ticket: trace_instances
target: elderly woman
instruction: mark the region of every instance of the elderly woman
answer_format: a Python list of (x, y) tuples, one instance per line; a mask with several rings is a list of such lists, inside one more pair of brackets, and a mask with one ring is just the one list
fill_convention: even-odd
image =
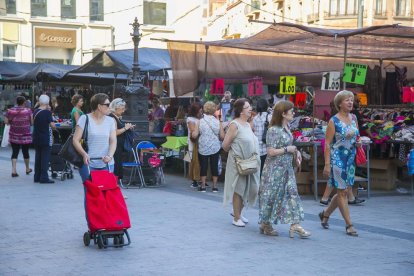
[(296, 233), (300, 238), (306, 238), (312, 235), (300, 226), (300, 222), (304, 220), (304, 213), (302, 203), (298, 193), (294, 171), (292, 162), (295, 156), (295, 161), (299, 166), (302, 158), (293, 143), (293, 136), (290, 131), (288, 125), (294, 118), (293, 102), (287, 101), (279, 101), (274, 107), (272, 118), (269, 129), (266, 136), (267, 152), (267, 156), (263, 171), (259, 193), (260, 210), (259, 213), (260, 233), (272, 236), (277, 236), (278, 232), (272, 228), (272, 223), (292, 224), (289, 231), (289, 235), (292, 239)]
[(4, 123), (10, 125), (9, 138), (9, 142), (12, 148), (12, 153), (11, 157), (12, 163), (12, 170), (11, 177), (18, 177), (16, 166), (17, 162), (17, 159), (20, 149), (22, 149), (23, 156), (26, 169), (26, 174), (30, 174), (32, 170), (29, 166), (30, 157), (29, 154), (29, 147), (32, 142), (32, 137), (30, 127), (33, 122), (32, 113), (31, 109), (25, 107), (25, 103), (26, 99), (22, 96), (18, 96), (16, 99), (17, 106), (10, 108), (7, 112), (5, 116)]
[(39, 98), (39, 107), (35, 110), (33, 114), (34, 120), (33, 138), (33, 142), (35, 149), (35, 162), (34, 183), (54, 183), (54, 181), (49, 179), (48, 173), (51, 150), (52, 142), (53, 144), (52, 128), (56, 128), (53, 122), (52, 114), (50, 110), (49, 101), (50, 101), (49, 96), (45, 95), (41, 95)]
[(122, 158), (124, 150), (125, 134), (126, 131), (136, 126), (130, 123), (126, 123), (122, 120), (122, 116), (125, 111), (126, 103), (123, 99), (119, 98), (115, 98), (110, 104), (109, 108), (111, 112), (109, 115), (115, 119), (116, 123), (116, 129), (117, 143), (116, 150), (114, 154), (114, 174), (118, 176), (118, 179), (122, 181), (123, 177)]
[[(244, 227), (249, 220), (242, 215), (242, 210), (246, 204), (253, 206), (256, 201), (260, 175), (260, 164), (258, 140), (254, 134), (248, 121), (251, 117), (252, 109), (249, 103), (246, 99), (242, 98), (237, 100), (234, 104), (234, 120), (230, 122), (228, 129), (223, 142), (222, 146), (225, 151), (229, 151), (226, 168), (225, 176), (223, 205), (225, 205), (232, 200), (233, 208), (233, 214), (234, 218), (232, 224), (238, 227)], [(257, 155), (257, 172), (250, 175), (240, 175), (236, 167), (235, 156), (238, 156), (242, 159), (248, 159), (254, 155)]]
[(75, 94), (72, 98), (71, 101), (73, 108), (71, 112), (70, 116), (72, 123), (72, 132), (74, 132), (76, 128), (77, 123), (80, 117), (80, 116), (84, 115), (84, 113), (81, 109), (84, 103), (84, 101), (83, 96), (79, 94)]
[(194, 131), (193, 135), (197, 137), (199, 134), (198, 152), (200, 167), (200, 171), (201, 185), (197, 191), (206, 192), (206, 180), (208, 164), (210, 164), (211, 173), (213, 182), (212, 188), (212, 192), (218, 192), (217, 182), (218, 178), (218, 165), (221, 146), (220, 140), (224, 139), (224, 131), (218, 119), (213, 116), (216, 110), (216, 106), (213, 102), (209, 101), (205, 103), (203, 108), (204, 116), (200, 119), (198, 124)]
[[(92, 112), (89, 114), (83, 115), (79, 118), (73, 138), (73, 145), (78, 152), (83, 158), (83, 165), (79, 170), (79, 172), (83, 182), (89, 178), (89, 172), (95, 170), (101, 170), (108, 169), (112, 172), (114, 163), (113, 156), (115, 152), (117, 140), (116, 135), (116, 127), (115, 120), (107, 115), (109, 115), (110, 111), (109, 107), (110, 103), (108, 96), (102, 93), (97, 93), (91, 99), (90, 105)], [(87, 151), (85, 151), (80, 142), (86, 125), (88, 121)]]
[(349, 211), (347, 195), (347, 187), (354, 185), (356, 146), (361, 146), (357, 139), (359, 133), (357, 119), (351, 112), (353, 108), (354, 94), (349, 91), (344, 90), (337, 93), (334, 99), (334, 104), (339, 113), (333, 116), (329, 121), (326, 133), (325, 146), (325, 165), (323, 173), (329, 177), (328, 184), (329, 185), (337, 188), (337, 194), (333, 196), (332, 200), (326, 209), (319, 214), (322, 227), (328, 230), (329, 226), (328, 221), (329, 217), (335, 210), (338, 206), (346, 225), (346, 234), (352, 236), (359, 236), (353, 227)]

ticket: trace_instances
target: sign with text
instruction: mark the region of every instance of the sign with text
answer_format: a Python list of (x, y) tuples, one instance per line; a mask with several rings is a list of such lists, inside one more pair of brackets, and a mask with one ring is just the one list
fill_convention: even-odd
[(351, 63), (346, 63), (345, 65), (343, 78), (343, 82), (350, 83), (354, 83), (362, 85), (365, 84), (365, 80), (368, 66), (367, 65)]
[(279, 84), (280, 90), (280, 94), (295, 94), (296, 92), (296, 76), (280, 76), (280, 86)]
[(323, 72), (322, 77), (321, 90), (332, 90), (339, 91), (340, 89), (340, 72), (336, 71), (332, 71), (330, 72)]
[(36, 46), (54, 47), (70, 49), (76, 49), (76, 30), (56, 29), (39, 28), (35, 28), (35, 42)]

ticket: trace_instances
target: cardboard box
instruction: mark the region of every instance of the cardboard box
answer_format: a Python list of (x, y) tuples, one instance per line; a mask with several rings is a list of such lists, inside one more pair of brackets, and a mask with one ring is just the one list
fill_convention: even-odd
[(370, 159), (370, 181), (371, 189), (373, 190), (377, 189), (378, 190), (394, 190), (396, 187), (397, 171), (397, 167), (394, 161), (390, 159)]

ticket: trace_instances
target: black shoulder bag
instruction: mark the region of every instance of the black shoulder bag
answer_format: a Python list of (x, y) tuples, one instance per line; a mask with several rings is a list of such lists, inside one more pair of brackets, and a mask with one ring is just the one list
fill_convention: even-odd
[(262, 136), (262, 141), (265, 145), (266, 143), (266, 138), (269, 125), (268, 118), (269, 113), (267, 113), (266, 118), (264, 124), (264, 128)]
[[(82, 157), (77, 151), (73, 145), (73, 134), (74, 136), (73, 132), (68, 138), (62, 147), (58, 155), (65, 160), (70, 163), (80, 168), (83, 164), (83, 159)], [(86, 116), (85, 125), (82, 135), (81, 141), (80, 141), (83, 148), (87, 153), (88, 151), (88, 130), (89, 120), (88, 115), (84, 115)]]

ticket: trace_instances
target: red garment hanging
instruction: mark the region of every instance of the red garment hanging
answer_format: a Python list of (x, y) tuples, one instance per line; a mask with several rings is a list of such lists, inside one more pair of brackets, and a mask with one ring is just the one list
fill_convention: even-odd
[(212, 95), (224, 95), (224, 79), (213, 79), (210, 91), (211, 96)]

